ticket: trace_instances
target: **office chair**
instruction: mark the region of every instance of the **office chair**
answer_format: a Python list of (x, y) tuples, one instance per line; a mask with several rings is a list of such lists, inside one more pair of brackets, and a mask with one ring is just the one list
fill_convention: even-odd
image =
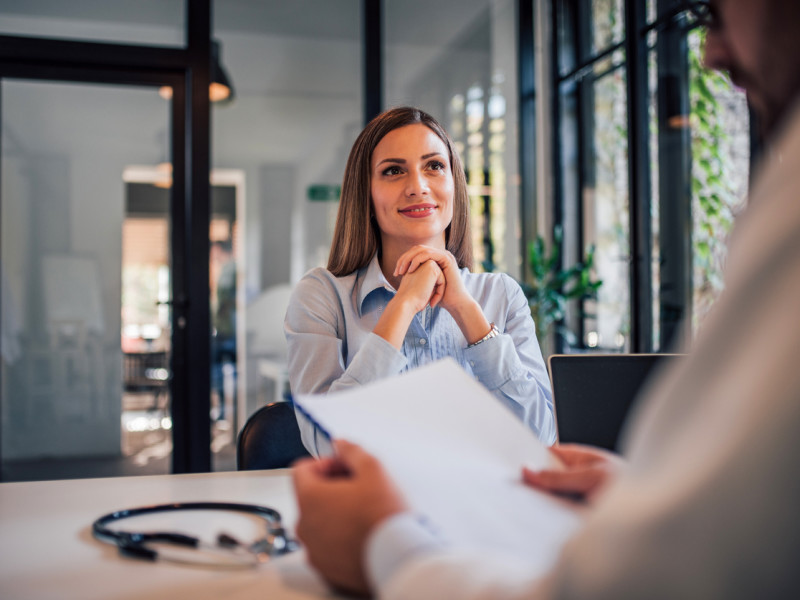
[(631, 409), (652, 376), (668, 362), (684, 356), (679, 354), (571, 354), (550, 356), (548, 362), (552, 387), (555, 415), (559, 442), (587, 444), (619, 452), (620, 434)]
[(237, 470), (275, 469), (288, 467), (296, 459), (310, 455), (302, 443), (293, 405), (288, 402), (274, 402), (260, 408), (250, 416), (239, 434), (237, 444)]

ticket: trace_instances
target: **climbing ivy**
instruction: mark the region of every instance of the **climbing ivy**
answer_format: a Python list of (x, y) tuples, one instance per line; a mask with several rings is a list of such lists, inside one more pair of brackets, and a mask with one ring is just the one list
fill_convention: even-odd
[(730, 121), (737, 117), (725, 103), (725, 99), (730, 97), (733, 88), (726, 75), (702, 68), (703, 31), (698, 31), (689, 36), (689, 91), (692, 110), (692, 208), (694, 224), (693, 236), (694, 298), (693, 324), (697, 326), (723, 288), (722, 270), (726, 253), (728, 237), (733, 225), (734, 215), (741, 202), (742, 192), (732, 174), (746, 165), (737, 165), (731, 153)]

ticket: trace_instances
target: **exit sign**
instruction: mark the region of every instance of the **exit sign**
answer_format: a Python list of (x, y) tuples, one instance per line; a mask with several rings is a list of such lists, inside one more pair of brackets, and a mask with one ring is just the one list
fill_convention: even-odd
[(335, 202), (339, 200), (341, 193), (341, 186), (337, 185), (323, 184), (316, 184), (308, 187), (307, 194), (309, 200), (323, 202)]

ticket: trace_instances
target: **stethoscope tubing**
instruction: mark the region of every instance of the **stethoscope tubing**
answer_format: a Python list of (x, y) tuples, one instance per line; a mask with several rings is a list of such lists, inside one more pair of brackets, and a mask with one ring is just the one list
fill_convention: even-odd
[(237, 512), (260, 516), (269, 523), (268, 532), (286, 538), (281, 522), (280, 513), (272, 508), (257, 505), (225, 502), (179, 502), (175, 503), (145, 506), (115, 511), (102, 516), (93, 522), (92, 529), (93, 535), (102, 541), (107, 541), (117, 545), (121, 554), (147, 560), (155, 561), (158, 557), (158, 552), (144, 545), (149, 542), (163, 542), (181, 546), (197, 548), (201, 542), (198, 538), (180, 533), (163, 531), (137, 532), (110, 529), (107, 525), (124, 519), (150, 514), (189, 510), (209, 510)]

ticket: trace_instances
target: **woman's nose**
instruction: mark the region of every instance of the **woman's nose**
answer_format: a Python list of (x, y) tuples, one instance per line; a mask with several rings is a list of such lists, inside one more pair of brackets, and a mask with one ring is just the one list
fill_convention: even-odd
[(421, 171), (409, 171), (406, 186), (406, 196), (427, 195), (429, 191), (428, 182), (424, 175)]

